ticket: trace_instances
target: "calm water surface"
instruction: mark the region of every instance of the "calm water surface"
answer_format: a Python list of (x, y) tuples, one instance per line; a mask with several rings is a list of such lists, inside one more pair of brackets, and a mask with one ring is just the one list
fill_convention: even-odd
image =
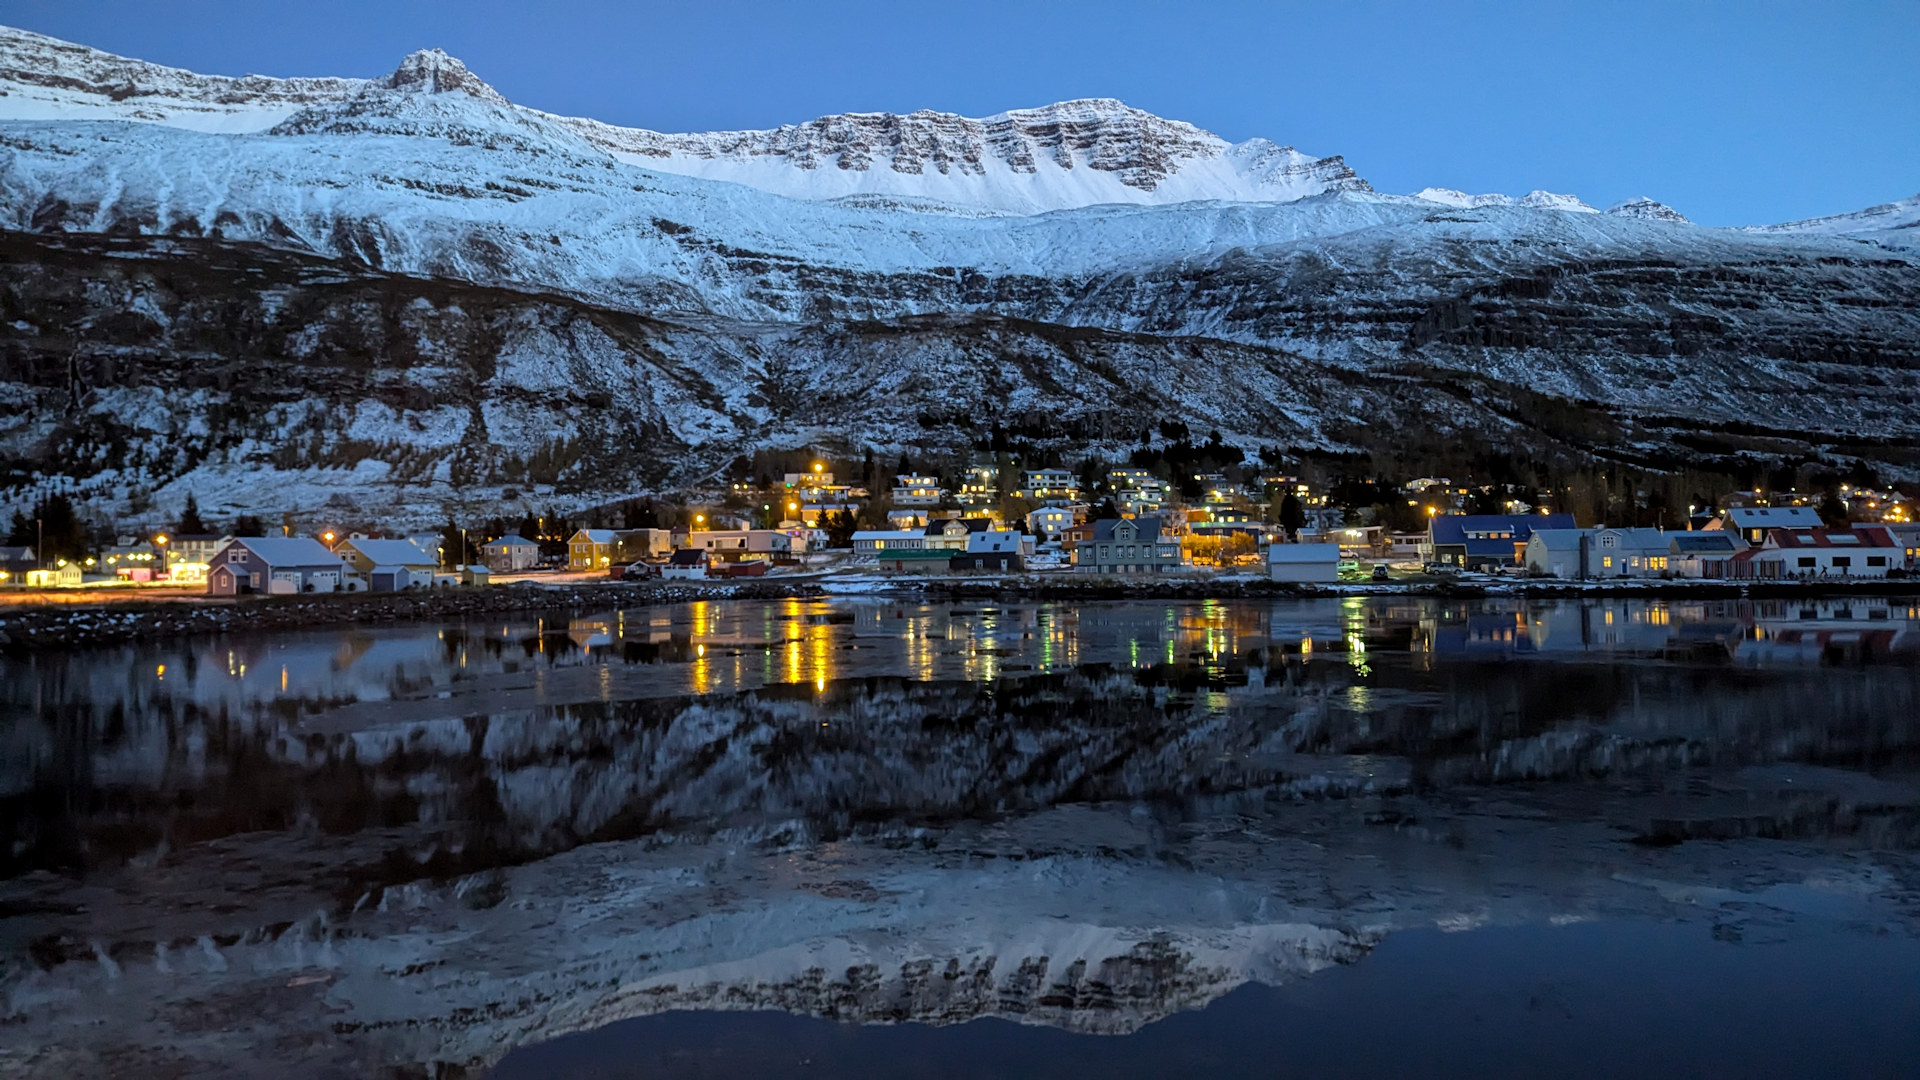
[(731, 1076), (1920, 1075), (1920, 603), (1377, 600), (950, 606), (883, 600), (710, 603), (168, 643), (9, 662), (0, 677), (0, 1075), (441, 1076)]

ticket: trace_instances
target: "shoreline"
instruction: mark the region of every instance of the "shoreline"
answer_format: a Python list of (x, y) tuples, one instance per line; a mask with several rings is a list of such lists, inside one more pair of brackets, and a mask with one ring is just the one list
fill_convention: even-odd
[(1067, 602), (1313, 599), (1387, 597), (1454, 599), (1640, 599), (1715, 601), (1920, 596), (1920, 580), (1793, 582), (1643, 581), (1603, 583), (1530, 580), (1446, 581), (1322, 584), (1280, 583), (1258, 578), (1119, 578), (1028, 575), (996, 578), (878, 577), (767, 579), (724, 583), (595, 581), (560, 584), (521, 584), (387, 593), (359, 593), (280, 597), (131, 599), (92, 605), (68, 604), (22, 605), (0, 610), (0, 654), (17, 657), (35, 653), (108, 646), (146, 639), (358, 625), (382, 625), (475, 615), (608, 605), (655, 606), (699, 600), (755, 600), (912, 596), (922, 601), (1016, 601)]

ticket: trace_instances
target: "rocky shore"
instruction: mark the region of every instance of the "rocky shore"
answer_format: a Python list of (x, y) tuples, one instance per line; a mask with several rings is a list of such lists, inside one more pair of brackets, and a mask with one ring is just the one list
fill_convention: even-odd
[(130, 601), (100, 606), (17, 607), (0, 612), (0, 650), (12, 655), (204, 634), (249, 633), (333, 625), (368, 625), (522, 611), (616, 605), (647, 606), (707, 599), (776, 599), (820, 594), (820, 587), (812, 581), (755, 581), (723, 584), (598, 582), (563, 585), (519, 585), (380, 593), (364, 593), (247, 598), (235, 601), (181, 602)]
[(380, 624), (532, 610), (671, 604), (703, 599), (765, 600), (828, 595), (914, 594), (926, 600), (1087, 602), (1145, 600), (1261, 599), (1395, 596), (1471, 599), (1487, 597), (1727, 600), (1920, 595), (1920, 580), (1837, 582), (1778, 582), (1672, 581), (1601, 583), (1503, 579), (1318, 585), (1274, 582), (1252, 577), (1121, 578), (1050, 574), (995, 578), (898, 577), (773, 579), (733, 583), (596, 582), (559, 585), (517, 585), (379, 594), (362, 593), (180, 602), (130, 601), (96, 606), (21, 606), (0, 611), (0, 652), (11, 655), (203, 634), (246, 633), (332, 625)]

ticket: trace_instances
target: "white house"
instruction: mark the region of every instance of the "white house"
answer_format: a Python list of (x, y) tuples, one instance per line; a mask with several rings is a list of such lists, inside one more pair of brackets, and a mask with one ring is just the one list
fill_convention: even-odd
[(665, 579), (704, 579), (708, 577), (708, 570), (712, 556), (706, 550), (696, 549), (689, 549), (674, 552), (665, 566), (661, 567), (661, 577)]
[(1588, 546), (1595, 529), (1541, 529), (1531, 532), (1524, 549), (1524, 565), (1530, 574), (1570, 579), (1588, 576), (1585, 557), (1588, 553)]
[(1046, 506), (1028, 513), (1026, 520), (1028, 529), (1034, 533), (1052, 536), (1057, 536), (1077, 523), (1076, 506)]
[(904, 474), (895, 477), (896, 484), (891, 493), (892, 503), (898, 507), (937, 507), (943, 496), (936, 477), (921, 475)]
[(1278, 582), (1321, 583), (1337, 582), (1340, 557), (1340, 545), (1336, 543), (1273, 543), (1268, 546), (1267, 563), (1271, 580)]
[(250, 593), (284, 594), (333, 592), (339, 590), (347, 569), (342, 560), (317, 540), (307, 537), (251, 537), (232, 540), (216, 553), (208, 573), (208, 590), (210, 595), (236, 595)]
[(1850, 528), (1770, 529), (1761, 545), (1740, 557), (1748, 564), (1747, 575), (1764, 578), (1881, 577), (1904, 563), (1904, 553), (1899, 543), (1885, 527), (1857, 525)]
[[(692, 531), (688, 534), (686, 545), (689, 549), (704, 551), (723, 556), (758, 555), (788, 555), (796, 551), (796, 537), (787, 531), (762, 529)], [(798, 548), (803, 551), (806, 543), (803, 539), (798, 542)]]
[(918, 531), (881, 530), (861, 530), (854, 533), (852, 539), (852, 549), (857, 554), (874, 554), (879, 552), (912, 549), (923, 549), (927, 546), (925, 533)]

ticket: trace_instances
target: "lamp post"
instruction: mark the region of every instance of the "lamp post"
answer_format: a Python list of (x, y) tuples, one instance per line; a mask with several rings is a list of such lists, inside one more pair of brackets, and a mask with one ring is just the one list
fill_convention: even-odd
[(155, 536), (153, 543), (160, 553), (160, 571), (163, 576), (168, 575), (169, 571), (167, 546), (169, 538), (163, 533)]

